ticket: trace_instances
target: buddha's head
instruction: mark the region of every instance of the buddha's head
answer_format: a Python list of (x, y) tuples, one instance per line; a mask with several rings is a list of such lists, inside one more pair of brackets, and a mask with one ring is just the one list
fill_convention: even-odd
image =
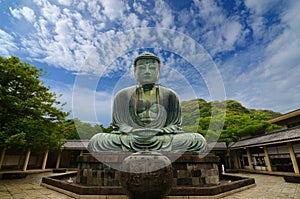
[(160, 73), (160, 59), (156, 56), (154, 54), (147, 52), (145, 52), (140, 55), (134, 60), (134, 72), (136, 80), (139, 85), (154, 84), (158, 81)]

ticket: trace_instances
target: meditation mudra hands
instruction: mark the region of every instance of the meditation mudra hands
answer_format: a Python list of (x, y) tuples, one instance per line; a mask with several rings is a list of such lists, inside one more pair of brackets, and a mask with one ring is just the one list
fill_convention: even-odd
[(130, 132), (134, 135), (142, 137), (147, 137), (154, 136), (160, 134), (164, 133), (162, 132), (164, 131), (160, 129), (146, 128), (141, 128), (139, 129), (134, 129)]

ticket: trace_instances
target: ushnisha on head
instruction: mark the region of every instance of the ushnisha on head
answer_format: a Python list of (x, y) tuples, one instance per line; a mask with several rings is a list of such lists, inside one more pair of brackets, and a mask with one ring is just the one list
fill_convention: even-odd
[(134, 72), (138, 85), (149, 85), (157, 83), (158, 79), (159, 79), (160, 69), (160, 59), (156, 56), (154, 54), (147, 52), (145, 52), (140, 55), (134, 60)]

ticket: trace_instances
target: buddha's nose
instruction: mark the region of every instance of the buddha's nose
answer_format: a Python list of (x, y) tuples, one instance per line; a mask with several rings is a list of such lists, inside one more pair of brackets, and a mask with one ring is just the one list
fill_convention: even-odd
[(146, 74), (150, 74), (150, 71), (149, 66), (146, 66), (145, 74), (146, 72)]

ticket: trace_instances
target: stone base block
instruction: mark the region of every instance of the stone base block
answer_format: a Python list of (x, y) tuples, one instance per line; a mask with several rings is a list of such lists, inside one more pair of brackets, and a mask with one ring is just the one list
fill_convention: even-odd
[[(173, 174), (173, 186), (177, 186), (181, 187), (183, 186), (198, 187), (218, 185), (219, 183), (219, 174), (218, 167), (219, 159), (217, 156), (210, 154), (204, 157), (194, 153), (185, 153), (180, 156), (171, 153), (169, 154), (163, 154), (172, 160), (177, 159), (172, 162)], [(122, 165), (123, 160), (132, 153), (102, 153), (100, 154), (86, 154), (78, 157), (78, 166), (77, 183), (79, 184), (91, 186), (121, 186), (120, 179), (120, 172)]]

